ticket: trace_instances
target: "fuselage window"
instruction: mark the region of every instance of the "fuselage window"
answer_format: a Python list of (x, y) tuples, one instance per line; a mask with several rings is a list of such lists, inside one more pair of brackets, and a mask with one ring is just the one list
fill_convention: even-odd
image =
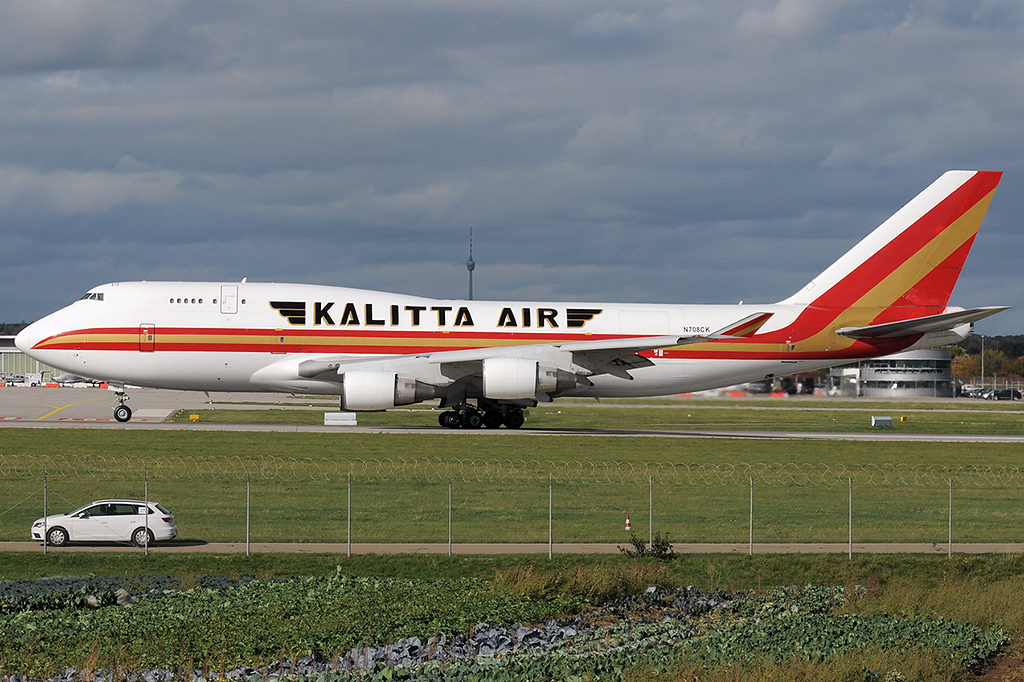
[(174, 299), (172, 297), (170, 300), (171, 305), (172, 304), (174, 303)]
[(203, 299), (201, 297), (198, 301), (199, 304), (202, 304), (203, 303)]
[(191, 303), (192, 302), (194, 304), (196, 303), (196, 299), (192, 299)]
[(181, 298), (177, 299), (177, 303), (181, 304), (179, 303), (181, 303), (181, 299), (179, 299)]

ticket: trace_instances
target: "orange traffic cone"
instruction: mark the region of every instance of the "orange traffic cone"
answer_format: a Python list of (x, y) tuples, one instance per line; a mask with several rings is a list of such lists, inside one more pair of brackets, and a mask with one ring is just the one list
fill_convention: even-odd
[(631, 524), (630, 519), (628, 514), (628, 512), (626, 516), (625, 529), (627, 531), (631, 530)]

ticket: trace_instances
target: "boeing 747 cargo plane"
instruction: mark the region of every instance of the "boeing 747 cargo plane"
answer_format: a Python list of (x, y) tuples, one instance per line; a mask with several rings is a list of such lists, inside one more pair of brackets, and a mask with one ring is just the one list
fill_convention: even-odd
[(523, 409), (559, 397), (632, 397), (677, 394), (827, 367), (849, 361), (956, 342), (968, 336), (974, 322), (1006, 308), (988, 307), (965, 310), (947, 304), (1002, 173), (950, 170), (795, 294), (778, 303), (761, 305), (683, 305), (446, 300), (329, 286), (240, 282), (120, 282), (94, 287), (79, 300), (29, 326), (16, 337), (16, 345), (32, 358), (77, 375), (108, 381), (116, 389), (115, 419), (130, 420), (125, 384), (183, 390), (291, 392), (340, 396), (342, 410), (374, 411), (440, 398), (440, 424), (452, 428), (519, 428), (524, 422)]

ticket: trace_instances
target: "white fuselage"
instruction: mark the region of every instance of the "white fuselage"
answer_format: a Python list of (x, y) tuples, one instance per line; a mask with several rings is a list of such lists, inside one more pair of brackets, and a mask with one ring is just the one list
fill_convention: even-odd
[[(612, 339), (679, 334), (704, 336), (752, 311), (773, 313), (762, 332), (785, 328), (800, 312), (798, 305), (757, 306), (555, 303), (440, 300), (354, 289), (300, 284), (169, 282), (112, 283), (92, 289), (87, 297), (34, 323), (17, 338), (18, 346), (41, 361), (76, 375), (141, 386), (204, 391), (260, 391), (340, 394), (338, 381), (300, 377), (295, 369), (302, 361), (331, 356), (364, 363), (385, 360), (422, 380), (451, 383), (438, 365), (419, 361), (421, 355), (477, 348), (533, 353), (542, 356), (558, 353), (548, 345), (556, 341)], [(574, 388), (571, 395), (601, 397), (666, 395), (721, 386), (826, 366), (835, 359), (779, 350), (755, 358), (753, 353), (732, 353), (735, 357), (708, 358), (686, 346), (644, 352), (653, 365), (630, 370), (631, 379), (605, 374), (590, 377), (591, 386)]]

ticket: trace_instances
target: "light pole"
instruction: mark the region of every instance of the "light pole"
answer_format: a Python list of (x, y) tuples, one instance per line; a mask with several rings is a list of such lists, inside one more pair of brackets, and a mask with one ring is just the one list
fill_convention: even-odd
[(985, 381), (984, 358), (984, 338), (985, 338), (983, 334), (978, 334), (981, 338), (981, 379), (982, 389), (986, 388), (985, 387)]
[(466, 265), (469, 273), (468, 300), (473, 300), (474, 295), (473, 292), (473, 272), (475, 268), (475, 263), (472, 257), (472, 226), (470, 230), (469, 257)]

